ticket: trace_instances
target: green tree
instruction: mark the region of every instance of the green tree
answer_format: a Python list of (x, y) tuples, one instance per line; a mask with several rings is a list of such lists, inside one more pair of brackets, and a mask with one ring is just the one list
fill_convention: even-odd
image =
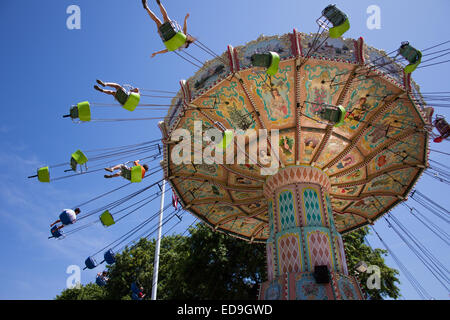
[(55, 300), (104, 300), (106, 296), (106, 291), (104, 288), (100, 287), (94, 283), (88, 283), (90, 284), (80, 286), (80, 288), (66, 289), (61, 292), (61, 294), (56, 296)]
[(358, 275), (361, 288), (368, 294), (370, 299), (379, 300), (388, 297), (396, 299), (400, 296), (400, 291), (396, 284), (400, 282), (398, 278), (398, 272), (396, 269), (390, 268), (386, 265), (383, 257), (387, 255), (387, 250), (379, 249), (380, 248), (373, 249), (364, 242), (365, 237), (370, 233), (367, 227), (364, 227), (344, 235), (343, 237), (349, 272), (354, 272), (357, 263), (363, 261), (368, 265), (374, 265), (380, 267), (380, 290), (376, 289), (369, 289), (367, 286), (367, 280), (371, 274), (367, 273), (362, 273)]
[[(190, 236), (170, 236), (162, 238), (161, 245), (158, 286), (158, 299), (221, 299), (257, 299), (258, 284), (266, 279), (265, 244), (251, 244), (214, 231), (202, 223), (190, 228)], [(107, 266), (110, 279), (104, 289), (90, 283), (80, 289), (66, 289), (56, 298), (61, 300), (74, 299), (91, 299), (95, 300), (106, 299), (130, 299), (131, 291), (131, 283), (135, 281), (144, 288), (145, 293), (150, 296), (152, 286), (153, 262), (155, 247), (155, 240), (141, 239), (137, 244), (116, 255), (116, 263), (111, 266)], [(355, 265), (360, 261), (364, 261), (369, 265), (373, 264), (380, 267), (382, 283), (381, 290), (367, 290), (366, 283), (368, 273), (360, 276), (361, 285), (373, 299), (381, 299), (385, 297), (398, 298), (399, 290), (396, 286), (398, 272), (386, 266), (383, 257), (387, 252), (380, 249), (373, 250), (363, 242), (368, 232), (367, 228), (363, 228), (344, 236), (345, 248), (350, 272), (354, 272)], [(97, 291), (91, 287), (97, 287)]]
[(179, 261), (176, 269), (165, 282), (165, 286), (161, 288), (161, 296), (170, 299), (257, 299), (258, 284), (265, 279), (265, 246), (261, 244), (251, 244), (214, 231), (202, 224), (198, 224), (196, 228), (191, 228), (191, 234), (179, 249), (183, 252), (183, 259)]

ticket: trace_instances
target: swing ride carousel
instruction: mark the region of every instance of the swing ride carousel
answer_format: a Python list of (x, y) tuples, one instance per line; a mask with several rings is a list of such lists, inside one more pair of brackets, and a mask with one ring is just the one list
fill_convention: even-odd
[[(164, 143), (164, 174), (183, 207), (216, 231), (253, 243), (266, 243), (268, 280), (260, 285), (259, 299), (365, 299), (356, 279), (348, 269), (341, 234), (369, 225), (404, 201), (427, 166), (428, 143), (431, 124), (430, 113), (420, 95), (419, 88), (411, 78), (411, 69), (415, 68), (411, 62), (405, 67), (382, 51), (366, 45), (362, 39), (331, 38), (331, 32), (321, 34), (305, 34), (294, 31), (281, 36), (263, 36), (240, 47), (228, 46), (227, 51), (206, 63), (190, 79), (180, 81), (181, 88), (164, 121), (159, 123)], [(179, 154), (188, 161), (176, 164), (173, 158)], [(191, 136), (180, 136), (178, 129), (186, 129)], [(207, 129), (217, 129), (221, 136), (209, 134)], [(211, 161), (218, 153), (223, 161)], [(266, 136), (257, 133), (262, 129), (268, 130)], [(203, 162), (193, 161), (199, 154)], [(263, 56), (269, 57), (264, 65)]]
[[(422, 53), (403, 41), (398, 50), (388, 53), (369, 46), (361, 39), (342, 38), (350, 26), (347, 16), (332, 5), (325, 8), (317, 22), (322, 32), (307, 34), (296, 31), (284, 35), (263, 36), (242, 46), (228, 48), (220, 57), (198, 41), (193, 44), (208, 50), (215, 58), (204, 63), (190, 79), (180, 81), (181, 88), (172, 100), (167, 115), (159, 124), (163, 138), (128, 146), (75, 152), (68, 163), (38, 168), (36, 176), (40, 182), (49, 182), (104, 170), (104, 161), (113, 162), (138, 158), (147, 162), (163, 160), (144, 175), (136, 161), (124, 178), (130, 182), (72, 208), (83, 207), (77, 222), (101, 213), (97, 220), (64, 232), (56, 225), (51, 228), (51, 238), (62, 239), (100, 221), (105, 228), (113, 225), (164, 194), (164, 181), (169, 181), (174, 195), (172, 200), (175, 210), (167, 216), (159, 228), (177, 215), (182, 209), (189, 212), (214, 230), (253, 243), (266, 243), (267, 281), (260, 284), (259, 299), (281, 300), (296, 299), (365, 299), (352, 270), (348, 270), (341, 234), (369, 225), (405, 201), (423, 172), (432, 175), (443, 171), (428, 165), (428, 144), (431, 136), (436, 144), (450, 137), (450, 127), (441, 115), (432, 120), (433, 108), (428, 107), (411, 75), (422, 61)], [(158, 226), (128, 241), (150, 225), (151, 221), (172, 205), (162, 208), (136, 227), (86, 259), (86, 268), (93, 269), (104, 262), (110, 265), (115, 264), (115, 254), (143, 237), (151, 237)], [(131, 184), (140, 182), (162, 171), (162, 178), (110, 204), (88, 211), (85, 206)], [(91, 107), (96, 105), (85, 100), (72, 107), (68, 116), (75, 122), (104, 121), (154, 120), (162, 118), (117, 119), (91, 119)], [(123, 88), (123, 108), (129, 111), (157, 105), (139, 103), (143, 94), (127, 92)], [(69, 167), (65, 172), (75, 172), (67, 176), (50, 177), (50, 168)], [(157, 187), (159, 191), (124, 208), (119, 207)], [(74, 224), (63, 213), (59, 217), (64, 225)], [(103, 261), (98, 264), (94, 257), (104, 251)], [(428, 92), (427, 99), (441, 99)], [(96, 282), (104, 287), (106, 280)], [(435, 127), (440, 136), (433, 133)]]

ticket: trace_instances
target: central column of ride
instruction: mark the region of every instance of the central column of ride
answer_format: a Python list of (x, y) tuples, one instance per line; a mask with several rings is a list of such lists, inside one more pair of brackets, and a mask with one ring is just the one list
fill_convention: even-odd
[(346, 260), (341, 236), (336, 229), (329, 195), (330, 183), (329, 177), (322, 171), (316, 167), (299, 165), (282, 168), (275, 174), (267, 178), (264, 188), (264, 194), (268, 202), (270, 235), (267, 241), (267, 269), (268, 281), (261, 284), (258, 298), (264, 300), (329, 299), (362, 299), (362, 295), (355, 278), (348, 275)]

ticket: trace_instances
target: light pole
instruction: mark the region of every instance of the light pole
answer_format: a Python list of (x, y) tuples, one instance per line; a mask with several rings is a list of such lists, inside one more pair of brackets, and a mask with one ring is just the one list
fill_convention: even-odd
[(153, 282), (151, 297), (151, 300), (156, 300), (157, 292), (158, 273), (159, 265), (160, 243), (161, 239), (162, 227), (163, 213), (164, 209), (165, 189), (165, 180), (163, 180), (161, 200), (160, 210), (159, 221), (158, 230), (158, 234), (156, 242), (155, 253), (154, 261)]

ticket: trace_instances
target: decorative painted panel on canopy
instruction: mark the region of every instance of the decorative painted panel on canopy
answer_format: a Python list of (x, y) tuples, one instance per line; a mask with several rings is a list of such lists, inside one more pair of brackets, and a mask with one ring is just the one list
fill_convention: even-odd
[[(275, 162), (280, 167), (304, 165), (319, 168), (330, 177), (330, 201), (319, 198), (319, 205), (331, 206), (334, 213), (336, 230), (343, 233), (368, 224), (390, 210), (406, 197), (427, 165), (428, 133), (425, 129), (426, 121), (420, 113), (424, 102), (409, 99), (406, 89), (410, 87), (418, 95), (420, 90), (403, 72), (403, 68), (381, 51), (364, 44), (362, 37), (358, 40), (338, 38), (326, 40), (321, 48), (305, 59), (314, 36), (296, 32), (296, 37), (292, 34), (259, 38), (235, 49), (231, 47), (218, 58), (209, 61), (192, 77), (187, 81), (175, 98), (162, 127), (168, 141), (176, 128), (186, 128), (193, 134), (194, 120), (203, 120), (202, 130), (213, 128), (222, 131), (226, 129), (277, 129), (279, 134), (277, 143), (267, 139), (267, 150), (251, 154), (248, 141), (257, 142), (248, 138), (243, 149), (245, 163), (237, 163), (236, 147), (229, 164), (173, 165), (170, 156), (165, 158), (165, 174), (169, 177), (176, 176), (178, 171), (181, 177), (171, 179), (171, 183), (182, 204), (204, 221), (218, 230), (249, 241), (265, 242), (270, 233), (268, 208), (262, 193), (264, 184), (271, 177), (262, 173), (263, 162), (276, 154), (274, 148), (278, 148), (278, 157)], [(275, 52), (281, 57), (276, 74), (269, 75), (260, 67), (252, 67), (251, 56), (256, 53)], [(336, 127), (323, 119), (323, 109), (340, 105), (347, 111), (342, 125)], [(319, 219), (315, 214), (313, 195), (307, 194), (309, 223), (318, 223)], [(169, 143), (165, 153), (169, 155), (175, 145)], [(386, 69), (378, 69), (373, 66), (387, 62)], [(205, 148), (212, 143), (202, 139), (201, 145)], [(289, 225), (290, 219), (284, 218), (284, 223)], [(274, 205), (279, 199), (273, 197)]]

